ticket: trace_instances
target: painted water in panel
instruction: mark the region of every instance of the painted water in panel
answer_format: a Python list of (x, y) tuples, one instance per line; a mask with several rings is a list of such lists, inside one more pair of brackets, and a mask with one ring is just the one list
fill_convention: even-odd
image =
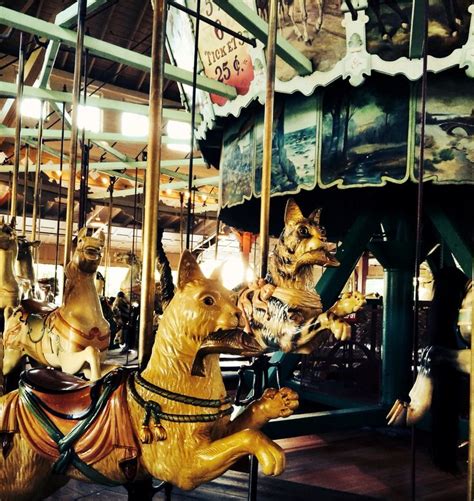
[(347, 186), (370, 186), (383, 185), (388, 181), (400, 183), (407, 179), (407, 146), (409, 115), (409, 84), (405, 78), (375, 76), (360, 87), (354, 88), (346, 82), (341, 81), (324, 90), (323, 107), (322, 153), (319, 184), (325, 188), (334, 185)]
[[(457, 70), (438, 75), (430, 75), (428, 82), (427, 94), (424, 151), (425, 160), (424, 167), (424, 180), (433, 180), (437, 183), (473, 183), (474, 172), (474, 81), (465, 76), (464, 72)], [(417, 114), (415, 177), (418, 178), (418, 164), (420, 140), (420, 110), (421, 104), (419, 98)]]
[[(298, 95), (287, 98), (284, 103), (280, 101), (275, 107), (273, 137), (271, 192), (273, 194), (295, 193), (301, 189), (313, 189), (316, 180), (315, 163), (316, 165), (317, 96), (306, 98)], [(256, 143), (255, 194), (259, 197), (261, 190), (261, 168), (263, 160), (263, 116), (261, 116), (255, 131)]]
[(254, 121), (239, 119), (226, 133), (224, 139), (221, 162), (220, 167), (222, 172), (220, 193), (222, 206), (232, 206), (243, 202), (245, 198), (250, 198), (252, 194), (254, 155), (254, 150), (253, 129)]

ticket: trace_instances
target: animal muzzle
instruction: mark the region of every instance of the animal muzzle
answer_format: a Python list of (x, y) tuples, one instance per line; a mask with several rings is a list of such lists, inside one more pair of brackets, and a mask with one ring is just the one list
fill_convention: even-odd
[(84, 251), (84, 255), (88, 260), (92, 260), (96, 261), (101, 259), (102, 255), (101, 249), (95, 247), (89, 246), (84, 248), (83, 253)]
[(266, 351), (258, 342), (253, 335), (247, 333), (240, 329), (232, 329), (228, 330), (220, 330), (207, 336), (201, 346), (196, 355), (191, 372), (192, 376), (205, 376), (204, 365), (204, 357), (210, 354), (229, 354), (245, 356), (256, 356), (261, 354)]

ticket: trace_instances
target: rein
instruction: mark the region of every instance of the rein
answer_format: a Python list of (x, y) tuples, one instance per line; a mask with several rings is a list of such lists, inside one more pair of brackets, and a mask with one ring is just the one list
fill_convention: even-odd
[[(165, 440), (168, 437), (166, 431), (159, 421), (162, 420), (178, 423), (212, 422), (224, 416), (230, 415), (233, 410), (231, 406), (227, 408), (210, 414), (175, 414), (163, 412), (159, 403), (152, 400), (146, 400), (139, 395), (135, 383), (149, 391), (170, 400), (195, 406), (213, 408), (218, 408), (231, 402), (230, 396), (222, 400), (214, 399), (203, 399), (180, 394), (158, 387), (147, 381), (140, 376), (137, 371), (127, 378), (127, 387), (135, 401), (145, 410), (145, 415), (139, 436), (142, 443), (149, 444), (154, 440), (159, 441)], [(151, 416), (153, 418), (154, 424), (151, 430), (149, 424)]]

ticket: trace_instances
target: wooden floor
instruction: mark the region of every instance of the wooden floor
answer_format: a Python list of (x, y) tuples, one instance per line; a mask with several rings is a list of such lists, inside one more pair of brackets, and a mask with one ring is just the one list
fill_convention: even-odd
[[(410, 468), (411, 463), (410, 439), (407, 433), (383, 429), (366, 429), (353, 431), (337, 432), (282, 440), (278, 441), (287, 452), (287, 469), (280, 477), (272, 478), (259, 476), (257, 501), (302, 501), (365, 500), (374, 499), (394, 501), (409, 501), (411, 497)], [(416, 500), (466, 501), (466, 474), (456, 477), (439, 471), (432, 465), (426, 445), (420, 443), (416, 454), (417, 465)], [(230, 471), (218, 479), (190, 492), (184, 492), (174, 489), (171, 497), (172, 501), (191, 500), (247, 500), (247, 474), (236, 471)], [(121, 501), (128, 499), (124, 488), (109, 488), (72, 481), (47, 500), (84, 500), (93, 499)], [(163, 500), (165, 495), (159, 492), (154, 499)]]

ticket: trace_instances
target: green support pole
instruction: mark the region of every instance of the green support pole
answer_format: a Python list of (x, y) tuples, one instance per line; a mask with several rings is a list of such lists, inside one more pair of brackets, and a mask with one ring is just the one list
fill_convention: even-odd
[(412, 336), (413, 332), (413, 296), (414, 292), (413, 279), (413, 270), (397, 268), (390, 268), (385, 270), (385, 283), (383, 317), (382, 366), (382, 387), (381, 404), (386, 405), (392, 405), (396, 399), (406, 395), (411, 385)]
[(468, 277), (472, 276), (472, 264), (473, 250), (468, 238), (459, 230), (461, 230), (442, 208), (432, 205), (427, 205), (425, 209), (430, 219), (440, 236), (441, 240), (445, 242), (447, 246), (457, 260), (463, 271)]

